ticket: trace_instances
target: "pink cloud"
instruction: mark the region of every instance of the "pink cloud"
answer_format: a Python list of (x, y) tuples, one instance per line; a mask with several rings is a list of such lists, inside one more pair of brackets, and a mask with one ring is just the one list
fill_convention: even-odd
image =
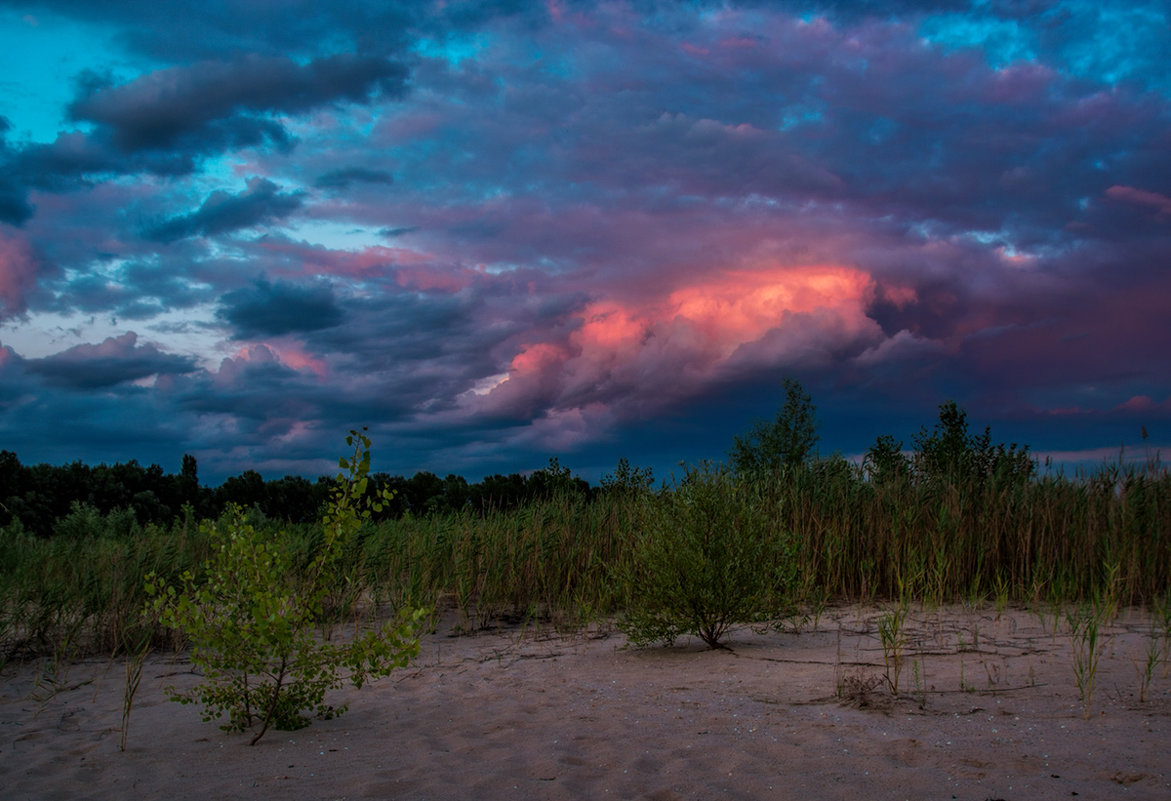
[(399, 285), (422, 288), (411, 282), (415, 276), (422, 283), (438, 284), (448, 281), (437, 277), (438, 268), (434, 266), (430, 255), (413, 249), (373, 246), (354, 251), (333, 249), (318, 245), (279, 239), (261, 241), (256, 245), (268, 256), (277, 258), (286, 265), (284, 269), (273, 271), (281, 274), (315, 276), (330, 275), (365, 278), (393, 275), (398, 276), (401, 271), (407, 270)]
[(637, 300), (597, 299), (580, 308), (577, 327), (560, 339), (526, 343), (510, 361), (506, 378), (485, 394), (467, 395), (464, 400), (476, 410), (516, 410), (543, 405), (556, 409), (584, 408), (591, 405), (627, 404), (634, 410), (656, 407), (686, 397), (711, 380), (745, 369), (804, 362), (851, 342), (868, 342), (881, 336), (875, 323), (866, 316), (865, 307), (874, 290), (871, 277), (855, 268), (832, 265), (719, 270), (653, 296), (644, 292)]
[(1157, 414), (1161, 416), (1171, 413), (1171, 396), (1160, 402), (1147, 395), (1136, 395), (1119, 404), (1115, 410), (1152, 415)]
[(1106, 189), (1106, 195), (1113, 199), (1133, 204), (1147, 206), (1155, 209), (1159, 218), (1171, 218), (1171, 197), (1158, 193), (1127, 186), (1115, 185)]
[(323, 380), (328, 372), (328, 367), (324, 361), (309, 354), (299, 345), (292, 343), (283, 343), (278, 347), (269, 346), (276, 354), (279, 361), (285, 365), (299, 372), (311, 372)]
[(526, 345), (511, 361), (510, 370), (517, 373), (539, 372), (565, 361), (569, 356), (568, 352), (558, 346), (547, 343), (538, 343), (531, 345)]
[(1118, 405), (1117, 409), (1131, 411), (1145, 411), (1151, 409), (1155, 405), (1152, 399), (1146, 395), (1137, 395)]
[(22, 314), (26, 307), (26, 297), (35, 285), (40, 266), (28, 242), (23, 239), (0, 230), (0, 320)]
[(258, 343), (246, 345), (238, 350), (230, 357), (224, 358), (215, 377), (216, 384), (231, 385), (242, 379), (248, 366), (255, 366), (267, 364), (279, 365), (301, 373), (313, 373), (320, 379), (324, 379), (328, 373), (328, 367), (325, 362), (307, 353), (296, 343), (283, 342), (279, 344), (265, 343)]
[(282, 343), (278, 345), (270, 343), (248, 344), (241, 348), (230, 359), (224, 359), (221, 368), (221, 375), (230, 361), (229, 375), (234, 377), (244, 364), (279, 364), (299, 372), (311, 372), (322, 378), (327, 374), (327, 366), (323, 361), (306, 353), (300, 346), (294, 343)]
[(883, 284), (876, 288), (876, 294), (883, 300), (901, 310), (919, 301), (918, 292), (912, 287)]
[(444, 268), (431, 265), (399, 266), (394, 271), (396, 283), (403, 288), (426, 292), (434, 291), (454, 293), (469, 286), (473, 281), (474, 277), (471, 271), (459, 268)]

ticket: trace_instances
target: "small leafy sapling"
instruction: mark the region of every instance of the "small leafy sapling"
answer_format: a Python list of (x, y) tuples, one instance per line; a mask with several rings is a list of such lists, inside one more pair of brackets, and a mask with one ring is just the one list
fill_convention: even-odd
[(259, 725), (249, 744), (256, 744), (270, 727), (295, 730), (310, 723), (309, 713), (325, 719), (347, 710), (325, 703), (326, 692), (350, 682), (356, 687), (406, 665), (419, 651), (418, 630), (426, 610), (408, 608), (377, 630), (368, 631), (345, 643), (322, 642), (313, 635), (331, 587), (330, 571), (371, 510), (378, 511), (389, 498), (385, 492), (370, 504), (365, 499), (370, 461), (369, 438), (353, 430), (345, 441), (355, 452), (339, 462), (342, 468), (322, 519), (323, 538), (303, 577), (292, 576), (287, 555), (278, 542), (249, 526), (240, 508), (230, 508), (221, 520), (208, 525), (213, 544), (212, 554), (198, 575), (185, 571), (177, 587), (150, 576), (145, 587), (152, 600), (147, 611), (158, 614), (163, 623), (183, 633), (191, 643), (191, 661), (202, 670), (205, 681), (188, 692), (168, 691), (172, 701), (202, 704), (205, 722), (229, 716), (224, 731), (243, 731)]

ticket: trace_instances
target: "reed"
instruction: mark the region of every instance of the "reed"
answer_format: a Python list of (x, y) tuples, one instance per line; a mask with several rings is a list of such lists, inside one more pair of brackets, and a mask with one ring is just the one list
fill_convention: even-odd
[[(994, 598), (998, 610), (1012, 603), (1052, 609), (1055, 625), (1061, 609), (1108, 597), (1112, 611), (1131, 604), (1165, 610), (1159, 620), (1171, 620), (1165, 588), (1171, 585), (1171, 474), (1157, 462), (1137, 467), (1110, 465), (1088, 475), (925, 477), (906, 470), (875, 479), (844, 459), (830, 459), (783, 469), (767, 478), (756, 477), (753, 496), (770, 536), (790, 536), (794, 562), (793, 601), (817, 608), (831, 601), (954, 603)], [(535, 618), (568, 630), (619, 615), (627, 595), (617, 578), (628, 575), (636, 541), (647, 530), (663, 527), (646, 516), (666, 506), (647, 503), (652, 487), (606, 487), (593, 496), (566, 490), (513, 510), (461, 510), (367, 524), (331, 566), (324, 615), (335, 622), (413, 607), (456, 608), (468, 629)], [(206, 560), (208, 544), (191, 515), (167, 528), (139, 526), (123, 514), (103, 516), (78, 507), (51, 538), (36, 538), (15, 522), (0, 530), (0, 659), (121, 652), (142, 615), (144, 577), (152, 572), (168, 581)], [(317, 528), (257, 520), (286, 551), (294, 571), (305, 569), (320, 546)], [(156, 646), (172, 645), (170, 632), (160, 628), (151, 635)]]

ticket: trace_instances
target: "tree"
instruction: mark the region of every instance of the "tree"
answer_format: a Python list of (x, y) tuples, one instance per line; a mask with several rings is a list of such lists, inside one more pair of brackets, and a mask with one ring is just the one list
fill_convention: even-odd
[(455, 474), (448, 474), (444, 479), (443, 495), (448, 511), (462, 511), (468, 503), (470, 492), (467, 480), (463, 477)]
[(881, 484), (892, 482), (909, 474), (909, 464), (907, 459), (902, 452), (902, 441), (896, 441), (891, 435), (880, 435), (867, 453), (863, 462), (863, 469), (874, 484)]
[(783, 382), (785, 401), (772, 422), (757, 420), (745, 436), (736, 436), (730, 454), (731, 463), (737, 474), (743, 476), (773, 475), (803, 465), (812, 457), (818, 437), (815, 410), (811, 398), (796, 379), (786, 378)]
[(604, 474), (601, 479), (602, 490), (608, 494), (631, 495), (638, 495), (649, 493), (654, 487), (653, 469), (649, 467), (640, 468), (632, 466), (627, 458), (621, 457), (613, 474)]
[(1036, 468), (1029, 455), (1027, 446), (1019, 446), (1015, 443), (993, 445), (989, 427), (980, 435), (969, 435), (966, 412), (953, 401), (947, 401), (939, 406), (939, 420), (930, 432), (924, 427), (915, 438), (914, 470), (921, 480), (939, 482), (956, 483), (971, 480), (981, 483), (989, 479), (1007, 483), (1027, 481)]
[(526, 500), (546, 500), (559, 495), (568, 495), (575, 494), (581, 496), (588, 494), (589, 488), (588, 483), (581, 479), (573, 476), (569, 467), (561, 465), (557, 457), (550, 457), (547, 467), (533, 471), (527, 479), (525, 490)]
[(256, 507), (263, 510), (267, 494), (264, 479), (257, 471), (249, 469), (239, 475), (227, 478), (215, 491), (216, 505), (220, 508), (226, 508), (233, 504), (245, 509)]

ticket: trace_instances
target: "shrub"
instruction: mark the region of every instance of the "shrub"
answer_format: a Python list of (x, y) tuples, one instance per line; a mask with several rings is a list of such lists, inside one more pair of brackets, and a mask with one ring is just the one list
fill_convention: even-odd
[(766, 486), (760, 482), (736, 482), (726, 470), (709, 466), (689, 470), (680, 484), (647, 497), (632, 558), (622, 577), (627, 597), (626, 610), (618, 625), (636, 647), (656, 643), (672, 644), (681, 634), (693, 634), (715, 649), (731, 625), (778, 620), (788, 612), (788, 597), (796, 574), (792, 537), (775, 529)]
[(339, 460), (349, 475), (341, 474), (322, 520), (323, 541), (302, 578), (291, 572), (289, 556), (276, 538), (264, 536), (246, 522), (240, 509), (232, 506), (220, 521), (209, 526), (214, 550), (198, 576), (185, 571), (177, 588), (152, 576), (147, 582), (147, 591), (154, 599), (148, 610), (191, 640), (191, 661), (203, 670), (206, 681), (188, 693), (170, 692), (172, 701), (203, 704), (205, 722), (228, 715), (225, 731), (243, 731), (257, 723), (261, 726), (249, 743), (255, 745), (269, 728), (294, 729), (309, 724), (308, 712), (327, 718), (346, 711), (324, 703), (326, 691), (341, 687), (347, 679), (356, 687), (405, 665), (419, 650), (417, 628), (426, 611), (407, 608), (377, 631), (369, 631), (344, 644), (322, 643), (313, 634), (331, 588), (330, 571), (371, 510), (358, 504), (366, 489), (370, 440), (363, 434), (352, 431), (346, 441), (355, 448), (353, 458)]

